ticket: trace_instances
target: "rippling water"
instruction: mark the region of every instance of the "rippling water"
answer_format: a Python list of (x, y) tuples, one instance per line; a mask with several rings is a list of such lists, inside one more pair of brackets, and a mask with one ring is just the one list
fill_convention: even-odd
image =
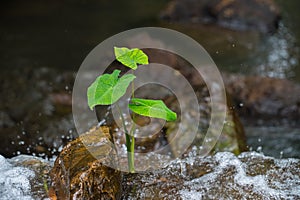
[[(1, 43), (0, 50), (0, 73), (4, 74), (6, 70), (33, 67), (39, 68), (46, 67), (72, 70), (76, 71), (89, 51), (102, 41), (111, 36), (127, 29), (144, 26), (162, 26), (180, 31), (194, 38), (207, 49), (220, 69), (230, 72), (248, 74), (257, 74), (266, 76), (291, 79), (300, 83), (300, 44), (300, 16), (298, 10), (300, 6), (300, 0), (277, 0), (282, 9), (282, 19), (278, 32), (270, 36), (263, 36), (254, 32), (237, 32), (224, 29), (212, 25), (197, 27), (159, 22), (158, 17), (159, 13), (167, 4), (168, 0), (134, 0), (122, 1), (112, 0), (90, 1), (80, 0), (70, 1), (66, 0), (62, 1), (7, 0), (1, 2), (0, 11), (0, 39)], [(285, 136), (279, 136), (280, 127), (277, 132), (269, 129), (264, 130), (248, 128), (248, 131), (268, 132), (273, 133), (281, 138)], [(280, 147), (276, 154), (270, 153), (278, 158), (278, 151), (283, 152), (283, 156), (287, 155), (296, 156), (288, 152), (294, 152)], [(252, 134), (249, 140), (254, 149), (258, 147), (254, 142), (260, 136)], [(261, 139), (268, 140), (267, 134)], [(14, 84), (13, 79), (10, 84)]]

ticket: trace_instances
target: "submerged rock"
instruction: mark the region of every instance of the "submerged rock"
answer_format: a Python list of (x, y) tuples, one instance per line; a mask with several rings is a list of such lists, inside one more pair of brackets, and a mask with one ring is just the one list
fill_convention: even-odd
[(109, 129), (106, 127), (102, 127), (98, 128), (93, 128), (89, 131), (67, 145), (64, 148), (56, 160), (53, 168), (51, 172), (51, 176), (52, 184), (49, 193), (50, 199), (76, 199), (80, 200), (93, 199), (118, 199), (121, 191), (121, 173), (118, 171), (107, 166), (107, 165), (111, 166), (116, 161), (112, 159), (114, 150), (112, 146), (109, 143), (110, 138)]
[(40, 158), (24, 155), (20, 155), (10, 159), (6, 159), (0, 155), (0, 200), (9, 200), (13, 199), (17, 200), (30, 199), (45, 199), (49, 196), (47, 194), (49, 179), (49, 173), (52, 163)]
[(168, 6), (162, 14), (162, 18), (168, 21), (174, 22), (201, 23), (214, 23), (226, 28), (229, 28), (235, 30), (256, 30), (263, 33), (275, 32), (278, 27), (278, 22), (280, 18), (280, 12), (278, 7), (273, 0), (259, 0), (261, 1), (253, 0), (215, 0), (211, 1), (207, 0), (175, 0), (170, 2)]
[(228, 91), (231, 95), (235, 104), (236, 111), (245, 118), (249, 119), (253, 118), (255, 123), (260, 119), (267, 121), (272, 121), (272, 120), (281, 122), (283, 120), (288, 121), (290, 125), (294, 121), (296, 125), (299, 121), (300, 115), (300, 86), (287, 80), (283, 79), (265, 77), (253, 76), (231, 75), (226, 74), (224, 80)]
[(243, 153), (237, 157), (230, 153), (220, 152), (213, 156), (203, 157), (197, 156), (197, 151), (192, 151), (186, 159), (175, 161), (166, 168), (159, 170), (142, 174), (126, 174), (123, 181), (123, 191), (125, 191), (123, 199), (204, 199), (239, 199), (243, 198), (248, 199), (296, 199), (300, 198), (300, 160), (296, 159), (276, 159), (253, 152), (249, 152)]

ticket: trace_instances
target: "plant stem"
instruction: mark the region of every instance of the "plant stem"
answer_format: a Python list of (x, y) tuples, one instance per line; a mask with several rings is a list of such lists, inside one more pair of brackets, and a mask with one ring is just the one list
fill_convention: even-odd
[[(131, 143), (129, 144), (130, 148), (130, 151), (128, 151), (128, 159), (131, 160), (132, 163), (134, 163), (134, 150), (135, 140), (134, 136), (135, 128), (135, 112), (134, 114), (133, 112), (132, 117), (133, 124), (130, 131)], [(134, 83), (134, 79), (131, 84), (132, 84), (132, 98), (134, 98), (134, 89), (135, 91)], [(132, 73), (134, 76), (134, 71)], [(133, 171), (134, 173), (134, 169), (133, 167)]]
[(122, 121), (125, 134), (126, 144), (127, 151), (128, 163), (129, 172), (132, 173), (136, 172), (135, 171), (134, 164), (134, 138), (133, 133), (131, 136), (132, 130), (130, 131), (130, 135), (128, 132), (126, 128), (125, 120), (120, 108), (120, 107), (117, 102), (116, 104), (118, 109), (121, 116), (121, 119)]
[[(134, 148), (135, 140), (134, 135), (128, 134), (126, 134), (126, 145), (127, 149), (128, 163), (129, 171), (130, 173), (134, 173), (135, 172), (134, 163)], [(132, 131), (131, 132), (132, 134)]]

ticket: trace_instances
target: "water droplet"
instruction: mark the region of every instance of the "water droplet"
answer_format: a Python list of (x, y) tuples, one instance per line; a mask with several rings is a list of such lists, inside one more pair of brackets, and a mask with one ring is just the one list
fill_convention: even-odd
[(62, 144), (58, 149), (58, 152), (61, 152), (63, 148)]
[(280, 151), (280, 159), (282, 159), (283, 155), (283, 151)]
[(262, 153), (262, 146), (258, 146), (260, 147), (257, 147), (257, 152)]
[(258, 142), (261, 142), (261, 138), (258, 138)]
[(106, 121), (105, 119), (102, 119), (98, 124), (97, 126), (99, 127), (103, 125)]

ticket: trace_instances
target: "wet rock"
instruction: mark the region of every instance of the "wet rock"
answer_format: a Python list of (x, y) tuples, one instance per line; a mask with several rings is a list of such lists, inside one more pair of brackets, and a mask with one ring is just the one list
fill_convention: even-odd
[(239, 199), (243, 198), (250, 199), (296, 199), (300, 198), (300, 180), (299, 176), (300, 170), (300, 159), (276, 159), (253, 152), (246, 152), (236, 157), (231, 153), (220, 152), (213, 156), (203, 157), (197, 156), (197, 150), (193, 150), (187, 158), (175, 161), (166, 168), (142, 174), (125, 174), (123, 182), (123, 191), (126, 191), (122, 199)]
[(51, 167), (52, 163), (37, 157), (30, 156), (24, 155), (20, 155), (10, 159), (6, 159), (0, 155), (0, 197), (2, 200), (21, 199), (47, 199), (48, 195), (47, 193), (49, 181), (49, 171)]
[(225, 83), (228, 91), (231, 95), (235, 104), (235, 110), (239, 112), (242, 116), (249, 119), (254, 118), (256, 122), (259, 119), (266, 121), (276, 120), (279, 121), (285, 120), (290, 122), (294, 120), (296, 125), (300, 117), (300, 86), (290, 81), (282, 79), (254, 76), (230, 75), (226, 74), (224, 78)]
[(214, 149), (215, 152), (226, 151), (235, 153), (236, 155), (240, 154), (240, 153), (248, 150), (247, 146), (245, 133), (244, 128), (244, 127), (241, 122), (237, 113), (233, 108), (233, 103), (229, 94), (227, 94), (227, 97), (228, 109), (224, 126), (221, 135), (218, 140)]
[(235, 30), (255, 30), (264, 33), (275, 32), (278, 27), (278, 23), (280, 18), (280, 12), (278, 7), (273, 0), (215, 0), (211, 1), (205, 0), (176, 0), (171, 2), (162, 14), (162, 18), (168, 21), (174, 22), (201, 23), (214, 23), (223, 27)]
[(72, 103), (72, 97), (71, 93), (67, 92), (60, 92), (56, 93), (51, 93), (49, 98), (50, 98), (52, 104), (54, 105), (55, 109), (56, 115), (60, 115), (64, 116), (70, 113), (71, 113)]
[(112, 166), (116, 161), (112, 159), (114, 152), (114, 148), (107, 142), (111, 139), (108, 127), (101, 127), (99, 128), (93, 128), (89, 131), (67, 145), (64, 148), (56, 160), (53, 168), (51, 172), (51, 178), (52, 182), (49, 195), (52, 199), (85, 199), (83, 200), (92, 199), (118, 199), (121, 191), (121, 173), (118, 171), (107, 166), (107, 165)]

